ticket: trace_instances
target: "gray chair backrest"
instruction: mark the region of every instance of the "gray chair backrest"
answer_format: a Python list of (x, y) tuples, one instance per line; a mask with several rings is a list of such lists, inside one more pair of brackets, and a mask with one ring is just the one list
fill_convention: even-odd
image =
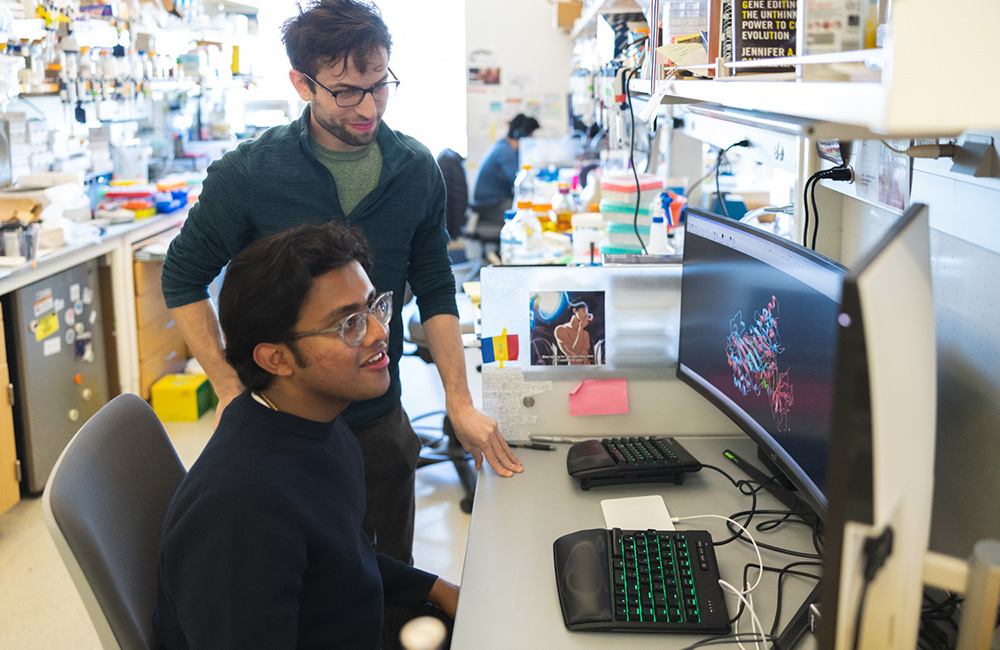
[(132, 394), (123, 394), (110, 401), (83, 426), (67, 446), (51, 474), (43, 496), (43, 509), (50, 531), (82, 597), (104, 647), (128, 650), (148, 650), (160, 647), (152, 628), (152, 617), (157, 599), (157, 572), (161, 530), (167, 507), (186, 472), (155, 413), (141, 398)]

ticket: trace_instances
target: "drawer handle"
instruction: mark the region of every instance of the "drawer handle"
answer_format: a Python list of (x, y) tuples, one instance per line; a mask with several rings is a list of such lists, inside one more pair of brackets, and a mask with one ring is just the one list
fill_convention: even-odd
[(178, 355), (178, 351), (174, 350), (169, 353), (165, 359), (166, 361), (170, 361)]
[(165, 329), (169, 329), (173, 327), (175, 324), (175, 320), (171, 320), (165, 325)]

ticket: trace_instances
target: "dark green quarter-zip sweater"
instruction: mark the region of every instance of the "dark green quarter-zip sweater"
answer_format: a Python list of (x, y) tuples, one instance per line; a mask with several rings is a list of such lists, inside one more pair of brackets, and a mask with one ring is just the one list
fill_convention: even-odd
[(393, 290), (396, 303), (390, 327), (389, 343), (391, 384), (387, 393), (378, 398), (352, 404), (343, 415), (349, 425), (365, 424), (388, 412), (401, 399), (398, 365), (402, 352), (402, 322), (399, 309), (407, 281), (416, 297), (422, 321), (439, 314), (457, 315), (455, 287), (446, 248), (448, 240), (445, 222), (445, 189), (441, 172), (429, 151), (419, 142), (380, 123), (376, 140), (384, 158), (378, 184), (349, 214), (344, 216), (332, 173), (314, 156), (309, 134), (310, 112), (308, 106), (298, 120), (286, 126), (271, 128), (255, 140), (244, 143), (211, 165), (197, 204), (193, 205), (182, 229), (169, 248), (162, 272), (162, 287), (167, 307), (173, 308), (208, 298), (208, 285), (237, 253), (251, 242), (299, 224), (324, 222), (335, 219), (363, 230), (373, 250), (374, 264), (370, 277), (377, 292)]

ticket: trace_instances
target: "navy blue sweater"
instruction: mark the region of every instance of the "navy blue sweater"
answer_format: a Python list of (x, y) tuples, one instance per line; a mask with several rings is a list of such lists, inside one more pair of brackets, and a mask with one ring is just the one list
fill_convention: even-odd
[(159, 572), (158, 604), (153, 625), (167, 650), (379, 648), (384, 603), (420, 606), (436, 577), (374, 551), (361, 526), (365, 505), (362, 462), (356, 438), (339, 417), (330, 423), (318, 423), (268, 409), (244, 392), (224, 411), (220, 425), (179, 488), (167, 512), (163, 532)]
[(390, 328), (389, 346), (391, 386), (380, 398), (353, 403), (343, 414), (349, 426), (368, 423), (397, 406), (401, 394), (398, 369), (403, 335), (400, 309), (407, 281), (417, 299), (422, 321), (441, 313), (457, 315), (454, 280), (446, 248), (448, 240), (445, 222), (445, 188), (440, 170), (428, 150), (416, 140), (380, 124), (376, 140), (384, 160), (377, 186), (347, 215), (343, 214), (333, 175), (314, 155), (309, 134), (309, 107), (298, 120), (289, 125), (269, 129), (256, 140), (244, 143), (211, 165), (198, 202), (192, 208), (181, 232), (172, 242), (163, 266), (162, 287), (167, 306), (173, 308), (208, 298), (207, 287), (229, 260), (253, 241), (302, 223), (320, 223), (335, 219), (360, 228), (369, 240), (375, 260), (370, 277), (377, 291), (393, 291), (396, 302)]

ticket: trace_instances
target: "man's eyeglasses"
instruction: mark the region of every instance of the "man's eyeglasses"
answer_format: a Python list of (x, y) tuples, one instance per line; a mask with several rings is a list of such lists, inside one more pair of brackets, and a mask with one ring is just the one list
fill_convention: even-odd
[(367, 89), (348, 89), (336, 91), (331, 90), (304, 72), (299, 72), (305, 77), (317, 85), (333, 97), (338, 107), (343, 108), (350, 108), (361, 104), (366, 94), (371, 94), (374, 100), (378, 102), (385, 101), (393, 95), (400, 83), (393, 72), (387, 68), (393, 79), (376, 84)]
[(339, 334), (344, 343), (351, 347), (356, 347), (361, 345), (367, 333), (368, 315), (371, 314), (383, 327), (387, 327), (392, 315), (392, 300), (393, 292), (389, 291), (374, 297), (367, 307), (366, 311), (350, 314), (331, 327), (306, 332), (292, 333), (289, 337), (289, 341), (295, 341), (302, 338), (320, 335)]

